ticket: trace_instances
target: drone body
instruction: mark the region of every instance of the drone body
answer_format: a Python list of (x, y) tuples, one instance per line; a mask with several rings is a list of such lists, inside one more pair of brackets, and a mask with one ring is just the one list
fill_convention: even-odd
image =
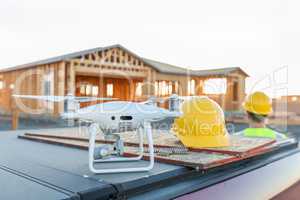
[[(56, 102), (65, 101), (70, 105), (67, 113), (61, 113), (61, 118), (71, 120), (75, 119), (84, 121), (89, 123), (88, 131), (89, 133), (89, 170), (96, 174), (109, 173), (132, 172), (148, 171), (152, 169), (154, 165), (154, 146), (153, 142), (151, 122), (158, 121), (168, 118), (174, 118), (178, 117), (182, 114), (176, 110), (169, 110), (155, 106), (155, 101), (151, 99), (145, 102), (136, 103), (138, 102), (116, 101), (101, 103), (82, 108), (78, 107), (80, 102), (84, 102), (102, 100), (111, 100), (107, 98), (85, 97), (76, 97), (71, 95), (63, 96), (45, 96), (23, 95), (13, 95), (14, 97), (19, 98), (32, 99)], [(148, 144), (149, 154), (149, 163), (147, 166), (137, 167), (122, 167), (114, 169), (95, 169), (95, 163), (112, 162), (116, 162), (137, 161), (142, 159), (144, 154), (144, 135), (146, 135)], [(122, 153), (124, 152), (124, 143), (118, 133), (129, 130), (136, 130), (139, 138), (139, 155), (135, 157), (122, 157)], [(96, 134), (103, 134), (106, 138), (110, 137), (116, 139), (111, 149), (109, 145), (96, 146)], [(119, 132), (116, 134), (112, 133), (114, 132)]]
[(110, 130), (116, 132), (121, 132), (126, 130), (130, 130), (137, 129), (139, 125), (145, 121), (159, 121), (163, 119), (170, 118), (174, 118), (180, 116), (180, 113), (175, 111), (169, 111), (169, 110), (152, 105), (137, 103), (138, 102), (115, 101), (110, 102), (102, 103), (78, 109), (74, 112), (69, 112), (61, 114), (62, 118), (69, 119), (78, 119), (88, 121), (92, 121), (99, 124), (100, 128), (104, 130)]

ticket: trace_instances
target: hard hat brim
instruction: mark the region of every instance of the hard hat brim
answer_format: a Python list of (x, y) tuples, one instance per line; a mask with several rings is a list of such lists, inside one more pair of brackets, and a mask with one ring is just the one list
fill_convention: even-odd
[(271, 106), (264, 109), (262, 108), (255, 108), (255, 107), (250, 105), (247, 103), (243, 103), (243, 106), (242, 104), (243, 109), (247, 111), (255, 114), (264, 115), (270, 115), (268, 114), (272, 113), (272, 108)]

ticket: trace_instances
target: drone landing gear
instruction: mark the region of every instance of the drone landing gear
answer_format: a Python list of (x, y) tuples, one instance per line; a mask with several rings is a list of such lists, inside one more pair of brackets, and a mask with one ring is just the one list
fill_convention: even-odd
[[(119, 157), (119, 150), (117, 146), (117, 157), (107, 157), (107, 158), (100, 156), (101, 157), (94, 156), (102, 154), (105, 155), (109, 149), (107, 148), (97, 150), (95, 143), (97, 133), (102, 132), (96, 123), (91, 124), (88, 130), (90, 135), (89, 144), (89, 167), (90, 171), (96, 174), (114, 173), (133, 172), (137, 172), (148, 171), (152, 169), (154, 165), (154, 151), (152, 134), (152, 130), (150, 122), (144, 122), (144, 124), (140, 126), (137, 130), (139, 137), (139, 155), (135, 157)], [(137, 167), (131, 167), (121, 168), (123, 167), (112, 169), (96, 169), (94, 165), (96, 163), (119, 162), (123, 162), (138, 161), (142, 159), (144, 152), (144, 132), (146, 132), (148, 142), (149, 154), (149, 163), (147, 166)], [(122, 148), (122, 144), (120, 139), (117, 139), (116, 145)], [(94, 153), (96, 148), (96, 154)], [(121, 153), (122, 156), (122, 150)]]

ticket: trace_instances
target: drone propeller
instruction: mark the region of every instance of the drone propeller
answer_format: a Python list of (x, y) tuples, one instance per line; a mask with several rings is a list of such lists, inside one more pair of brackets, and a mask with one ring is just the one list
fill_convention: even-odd
[(119, 98), (112, 98), (100, 97), (102, 98), (96, 97), (74, 97), (74, 101), (81, 102), (88, 102), (92, 101), (105, 100), (116, 100)]
[(170, 99), (178, 99), (182, 101), (187, 100), (189, 100), (195, 98), (199, 98), (202, 96), (194, 96), (196, 95), (192, 96), (180, 96), (176, 94), (172, 94), (171, 96), (165, 98)]
[(13, 97), (19, 98), (30, 99), (34, 99), (48, 101), (55, 102), (59, 102), (67, 100), (67, 101), (82, 102), (88, 102), (100, 100), (114, 100), (117, 98), (108, 98), (90, 97), (77, 97), (72, 95), (62, 96), (48, 96), (30, 95), (18, 95), (14, 94)]
[(151, 97), (147, 100), (139, 103), (141, 104), (152, 105), (156, 105), (156, 103), (163, 103), (167, 100), (162, 98), (161, 98), (153, 96), (154, 97)]
[(187, 100), (189, 99), (199, 97), (197, 96), (180, 96), (176, 94), (172, 94), (171, 96), (167, 97), (157, 97), (153, 96), (148, 99), (148, 100), (141, 102), (139, 103), (141, 104), (156, 105), (156, 103), (165, 103), (166, 101), (173, 100), (179, 100), (181, 102), (185, 101), (183, 100)]

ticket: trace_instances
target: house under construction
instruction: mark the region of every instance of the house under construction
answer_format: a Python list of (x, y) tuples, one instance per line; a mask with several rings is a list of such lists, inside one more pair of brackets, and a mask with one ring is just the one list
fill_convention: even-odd
[[(30, 63), (14, 67), (4, 69), (0, 71), (0, 105), (2, 112), (11, 113), (16, 107), (11, 94), (44, 95), (57, 95), (61, 96), (71, 94), (79, 96), (112, 97), (128, 101), (141, 101), (146, 99), (150, 96), (164, 97), (175, 93), (182, 96), (197, 95), (206, 95), (218, 102), (223, 109), (227, 111), (239, 109), (245, 95), (245, 78), (249, 76), (239, 67), (205, 70), (190, 70), (185, 67), (180, 67), (144, 58), (139, 56), (120, 45), (112, 45), (112, 46), (96, 48), (77, 52)], [(27, 109), (20, 109), (23, 111), (33, 111), (46, 106), (42, 103), (34, 100), (22, 100), (22, 102)], [(66, 110), (64, 102), (47, 105), (52, 112), (51, 113), (57, 114)]]

